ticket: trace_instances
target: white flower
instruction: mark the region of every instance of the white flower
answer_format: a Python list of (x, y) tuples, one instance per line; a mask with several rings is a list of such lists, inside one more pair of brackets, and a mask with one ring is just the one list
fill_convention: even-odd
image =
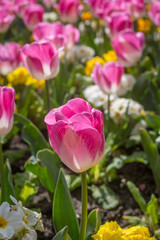
[(47, 21), (54, 22), (58, 19), (58, 15), (54, 12), (45, 12), (43, 15), (43, 21)]
[[(122, 120), (124, 120), (125, 115), (127, 114), (131, 117), (133, 117), (133, 118), (141, 115), (144, 114), (144, 109), (142, 105), (135, 101), (131, 99), (119, 98), (118, 98), (111, 102), (110, 111), (110, 116), (113, 120), (113, 121), (117, 123), (118, 122)], [(105, 112), (107, 115), (107, 110)]]
[(10, 211), (10, 206), (7, 202), (3, 202), (1, 206), (0, 207), (0, 238), (3, 239), (5, 238), (10, 239), (12, 238), (14, 234), (16, 229), (22, 226), (22, 222), (19, 213), (15, 211)]
[(118, 96), (122, 96), (129, 91), (132, 90), (134, 85), (135, 85), (136, 81), (136, 80), (133, 75), (129, 74), (123, 74), (122, 76), (120, 85), (116, 93)]
[(66, 57), (67, 61), (70, 62), (74, 62), (76, 60), (81, 61), (83, 63), (92, 58), (93, 58), (93, 57), (95, 53), (94, 49), (93, 49), (90, 47), (83, 45), (75, 45), (71, 50), (67, 52)]
[(27, 231), (24, 235), (22, 239), (23, 240), (37, 240), (37, 234), (35, 230), (31, 229), (32, 230)]
[(137, 135), (139, 133), (139, 129), (142, 128), (146, 128), (147, 126), (146, 122), (143, 120), (141, 120), (141, 121), (137, 123), (134, 127), (131, 132), (131, 135)]

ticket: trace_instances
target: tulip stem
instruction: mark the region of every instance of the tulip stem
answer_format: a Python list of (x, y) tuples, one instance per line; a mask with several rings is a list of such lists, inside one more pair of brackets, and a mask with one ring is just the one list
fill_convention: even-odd
[(48, 113), (51, 109), (50, 108), (50, 102), (49, 89), (49, 83), (47, 79), (45, 82), (46, 91), (46, 95), (47, 107), (47, 111)]
[(109, 134), (110, 121), (110, 94), (108, 94), (108, 101), (107, 105), (108, 109), (108, 121), (107, 128)]
[(81, 178), (82, 194), (82, 212), (81, 219), (80, 234), (80, 240), (85, 240), (87, 225), (87, 204), (88, 200), (87, 191), (87, 181), (86, 172), (84, 172), (81, 174)]
[(5, 180), (4, 167), (4, 163), (2, 150), (1, 139), (0, 140), (0, 174), (1, 188), (1, 202), (4, 202), (5, 200)]

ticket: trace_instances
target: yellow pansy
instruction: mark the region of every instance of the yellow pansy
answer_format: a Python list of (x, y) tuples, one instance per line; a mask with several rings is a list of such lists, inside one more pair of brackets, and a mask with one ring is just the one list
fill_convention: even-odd
[(116, 223), (118, 222), (114, 222), (110, 221), (112, 222), (108, 222), (103, 225), (101, 225), (99, 231), (98, 230), (97, 234), (96, 234), (91, 237), (95, 240), (122, 240), (121, 234), (122, 236), (122, 230), (118, 224)]
[(97, 56), (91, 59), (86, 62), (86, 66), (84, 70), (85, 74), (88, 76), (90, 76), (94, 67), (97, 62), (99, 62), (102, 66), (105, 62), (104, 59), (100, 57)]
[(154, 237), (150, 237), (150, 234), (148, 228), (143, 226), (135, 226), (128, 229), (124, 230), (123, 229), (123, 234), (122, 236), (123, 240), (152, 240), (156, 239)]
[(106, 62), (111, 61), (117, 61), (117, 56), (114, 50), (112, 50), (108, 51), (108, 52), (103, 54), (103, 57)]
[(149, 19), (145, 19), (142, 18), (138, 19), (137, 23), (138, 27), (138, 31), (143, 32), (146, 34), (150, 31), (152, 24), (152, 23)]

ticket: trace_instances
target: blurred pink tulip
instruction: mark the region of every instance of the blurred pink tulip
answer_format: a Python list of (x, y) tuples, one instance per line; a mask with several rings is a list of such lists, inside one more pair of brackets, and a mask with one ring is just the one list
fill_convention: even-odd
[(54, 7), (58, 10), (60, 15), (60, 19), (64, 22), (75, 23), (78, 19), (79, 13), (82, 9), (83, 8), (82, 5), (79, 0), (60, 0), (60, 3), (58, 4), (54, 4)]
[(14, 89), (10, 87), (8, 88), (4, 86), (5, 87), (1, 87), (0, 85), (0, 136), (3, 136), (7, 134), (11, 131), (13, 124), (14, 113), (15, 101), (14, 102), (15, 97), (15, 93)]
[(92, 108), (90, 104), (84, 100), (80, 98), (76, 98), (69, 101), (64, 105), (56, 109), (51, 110), (45, 117), (45, 122), (48, 128), (49, 140), (51, 145), (54, 150), (59, 156), (63, 163), (69, 167), (73, 171), (78, 173), (83, 172), (94, 166), (100, 162), (104, 154), (105, 144), (104, 134), (103, 117), (102, 113), (98, 110)]
[(13, 2), (9, 0), (1, 0), (0, 3), (0, 9), (4, 10), (4, 11), (8, 12), (8, 14), (14, 15), (15, 13), (15, 6)]
[(28, 29), (32, 31), (37, 24), (43, 21), (43, 15), (44, 11), (43, 7), (39, 4), (33, 4), (35, 3), (31, 4), (30, 4), (26, 7), (25, 7), (24, 11), (23, 20)]
[(112, 42), (112, 44), (120, 62), (121, 62), (123, 66), (128, 67), (134, 66), (140, 59), (141, 58), (145, 42), (145, 38), (143, 33), (141, 32), (136, 32), (136, 33), (131, 30), (125, 30), (117, 35)]
[(51, 7), (56, 1), (57, 0), (43, 0), (43, 4), (47, 7)]
[(118, 89), (120, 85), (121, 81), (121, 78), (124, 72), (124, 69), (122, 65), (118, 62), (108, 62), (103, 65), (103, 67), (100, 63), (96, 63), (91, 75), (94, 81), (100, 88), (103, 92), (108, 94), (115, 93)]
[(21, 47), (21, 46), (14, 42), (9, 42), (11, 43), (7, 43), (4, 45), (0, 44), (0, 73), (5, 76), (13, 71), (19, 66), (20, 62), (19, 51)]
[[(33, 36), (36, 41), (43, 39), (52, 39), (56, 37), (57, 39), (59, 36), (59, 40), (60, 40), (62, 44), (62, 37), (64, 40), (64, 47), (67, 49), (69, 49), (73, 47), (76, 42), (78, 42), (80, 35), (80, 34), (79, 30), (72, 25), (70, 24), (64, 25), (59, 22), (51, 23), (45, 22), (41, 22), (43, 23), (39, 23), (35, 28), (33, 32)], [(59, 44), (60, 46), (60, 43)]]
[(149, 11), (149, 16), (150, 18), (156, 26), (160, 26), (160, 1), (154, 1), (151, 5), (151, 7)]
[(126, 10), (134, 20), (139, 18), (143, 17), (143, 16), (145, 12), (145, 5), (144, 0), (124, 0), (122, 1), (121, 2), (121, 3)]
[(27, 44), (21, 49), (20, 54), (21, 59), (25, 67), (28, 71), (35, 79), (40, 80), (46, 80), (50, 79), (54, 77), (58, 74), (59, 70), (59, 63), (58, 52), (49, 41), (40, 41), (38, 42), (34, 42), (30, 44)]
[(130, 19), (129, 15), (123, 12), (121, 13), (119, 13), (113, 14), (105, 19), (107, 24), (109, 28), (109, 34), (112, 39), (120, 32), (126, 29), (133, 29), (133, 24), (131, 20)]
[(22, 18), (23, 18), (25, 9), (28, 5), (29, 7), (29, 4), (36, 3), (36, 0), (15, 0), (15, 10), (18, 16)]
[(14, 19), (15, 18), (13, 14), (9, 14), (8, 11), (1, 8), (0, 9), (0, 33), (4, 33), (5, 32), (9, 29), (10, 25)]

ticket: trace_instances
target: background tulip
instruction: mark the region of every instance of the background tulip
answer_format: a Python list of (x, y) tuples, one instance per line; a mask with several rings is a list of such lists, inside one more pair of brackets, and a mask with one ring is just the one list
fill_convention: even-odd
[(1, 8), (0, 9), (0, 33), (1, 33), (5, 32), (9, 29), (10, 25), (14, 19), (15, 18), (13, 14), (9, 14), (8, 11)]
[(25, 8), (23, 18), (23, 20), (28, 29), (32, 31), (34, 28), (38, 23), (43, 21), (43, 15), (44, 11), (43, 7), (39, 4), (33, 4), (35, 3), (31, 4), (30, 4), (26, 7)]
[(38, 42), (34, 42), (31, 44), (27, 44), (21, 49), (20, 54), (21, 59), (24, 65), (28, 71), (32, 76), (38, 80), (46, 80), (50, 79), (54, 77), (58, 74), (59, 70), (59, 63), (58, 52), (49, 41), (40, 41)]
[(61, 159), (72, 171), (77, 172), (83, 172), (99, 163), (103, 156), (105, 143), (104, 137), (103, 122), (103, 117), (102, 113), (98, 110), (92, 108), (90, 104), (84, 100), (80, 98), (76, 98), (71, 100), (66, 104), (56, 109), (51, 110), (45, 117), (45, 122), (47, 126), (48, 130), (50, 143), (55, 152), (58, 154)]
[(26, 7), (33, 3), (36, 3), (36, 0), (15, 0), (15, 10), (18, 16), (22, 18), (23, 18), (25, 9)]
[(13, 124), (13, 118), (15, 103), (14, 101), (15, 97), (15, 92), (13, 88), (9, 87), (9, 88), (0, 86), (0, 136), (3, 136), (7, 134), (11, 131)]
[(20, 62), (19, 51), (21, 47), (21, 46), (14, 42), (9, 42), (11, 43), (7, 43), (4, 45), (0, 44), (0, 72), (2, 75), (6, 75), (10, 73), (19, 66)]
[(123, 75), (124, 71), (124, 69), (122, 65), (118, 62), (108, 62), (102, 66), (100, 63), (96, 63), (91, 76), (96, 84), (98, 85), (103, 92), (108, 94), (115, 93), (117, 90), (120, 84), (122, 75)]
[(126, 30), (118, 34), (112, 42), (112, 44), (120, 62), (121, 62), (123, 66), (127, 67), (134, 66), (140, 59), (141, 58), (144, 46), (145, 40), (144, 34), (142, 32), (138, 32), (136, 33), (131, 30)]
[(80, 11), (82, 10), (82, 5), (81, 5), (79, 0), (60, 0), (60, 3), (58, 4), (54, 4), (54, 7), (58, 9), (60, 16), (61, 20), (65, 22), (74, 23), (78, 20), (78, 16)]
[(154, 23), (155, 25), (160, 26), (160, 1), (154, 1), (151, 5), (151, 7), (149, 11), (149, 16)]

